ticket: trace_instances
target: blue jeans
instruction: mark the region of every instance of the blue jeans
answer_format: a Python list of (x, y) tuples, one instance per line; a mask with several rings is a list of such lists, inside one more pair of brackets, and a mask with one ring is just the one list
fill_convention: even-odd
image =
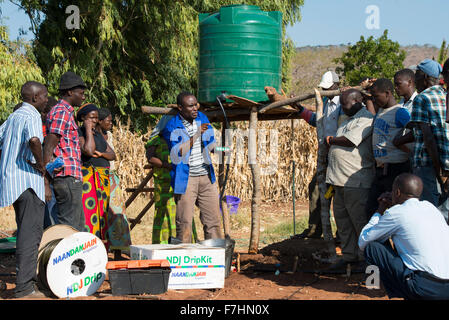
[(426, 200), (430, 202), (436, 206), (440, 211), (444, 217), (447, 222), (449, 222), (448, 218), (449, 206), (449, 195), (443, 192), (439, 183), (436, 177), (434, 169), (431, 165), (426, 167), (413, 167), (413, 173), (421, 178), (423, 182), (423, 192), (420, 200)]
[(448, 223), (449, 225), (449, 220), (448, 216), (449, 210), (449, 195), (444, 193), (443, 198), (444, 196), (443, 201), (441, 204), (438, 208), (440, 212), (441, 212), (445, 219)]
[(48, 227), (53, 225), (58, 224), (58, 208), (53, 188), (53, 187), (50, 183), (50, 187), (52, 194), (52, 198), (49, 203), (48, 201), (45, 205), (44, 227), (44, 229), (48, 228)]
[(376, 241), (373, 241), (367, 245), (364, 252), (367, 264), (375, 265), (379, 268), (380, 278), (390, 298), (396, 297), (415, 300), (422, 299), (428, 299), (445, 300), (449, 299), (449, 280), (442, 282), (430, 279), (428, 273), (419, 271), (414, 271), (406, 267), (400, 257), (391, 247)]
[(436, 176), (433, 166), (424, 166), (420, 167), (413, 167), (413, 173), (422, 179), (423, 185), (423, 191), (420, 200), (426, 200), (438, 207), (439, 203), (439, 199), (441, 194), (441, 188)]

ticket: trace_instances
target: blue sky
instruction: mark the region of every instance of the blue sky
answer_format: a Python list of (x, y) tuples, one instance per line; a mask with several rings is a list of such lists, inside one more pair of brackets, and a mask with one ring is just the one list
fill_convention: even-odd
[[(293, 26), (287, 28), (288, 35), (292, 38), (296, 46), (354, 44), (359, 40), (361, 35), (379, 37), (385, 29), (389, 29), (389, 38), (403, 45), (411, 45), (415, 44), (422, 45), (427, 44), (440, 47), (443, 39), (449, 40), (449, 0), (443, 0), (305, 0), (305, 5), (301, 8), (302, 20)], [(8, 0), (4, 0), (0, 5), (3, 22), (8, 26), (11, 40), (17, 38), (21, 27), (26, 30), (29, 28), (29, 21), (27, 16)], [(376, 12), (372, 11), (366, 12), (368, 6), (374, 7), (378, 14), (378, 27), (375, 23)], [(26, 39), (32, 39), (33, 35), (29, 30), (27, 35), (23, 37)], [(366, 20), (371, 17), (370, 24), (366, 25)]]
[[(361, 35), (367, 37), (372, 36), (377, 37), (381, 36), (384, 30), (388, 28), (388, 37), (402, 45), (421, 45), (428, 44), (440, 47), (443, 39), (449, 40), (449, 1), (445, 0), (306, 0), (301, 10), (302, 20), (294, 26), (287, 28), (287, 32), (297, 46), (322, 45), (354, 44), (359, 40)], [(366, 12), (368, 6), (378, 7), (379, 29), (367, 29), (366, 20), (372, 15), (372, 11)], [(378, 27), (369, 23), (370, 27)]]

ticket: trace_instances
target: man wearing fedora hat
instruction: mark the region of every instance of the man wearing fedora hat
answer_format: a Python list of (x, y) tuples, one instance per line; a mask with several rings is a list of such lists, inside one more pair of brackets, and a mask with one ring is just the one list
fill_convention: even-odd
[(56, 173), (53, 179), (53, 184), (55, 196), (59, 210), (58, 220), (60, 224), (64, 224), (69, 225), (80, 231), (84, 231), (85, 222), (82, 204), (82, 184), (81, 161), (81, 153), (79, 144), (78, 127), (75, 121), (74, 112), (74, 107), (79, 107), (85, 99), (84, 92), (86, 85), (80, 76), (70, 71), (63, 74), (60, 80), (59, 93), (60, 99), (47, 115), (46, 123), (47, 135), (44, 142), (44, 162), (45, 164), (51, 161), (53, 156), (62, 158), (64, 163), (62, 169)]

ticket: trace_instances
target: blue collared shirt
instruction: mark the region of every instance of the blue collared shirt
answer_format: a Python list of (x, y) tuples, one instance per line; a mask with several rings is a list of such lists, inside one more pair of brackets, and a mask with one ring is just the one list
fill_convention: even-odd
[(416, 198), (412, 198), (399, 205), (396, 205), (390, 208), (382, 215), (375, 213), (366, 226), (362, 229), (358, 243), (361, 250), (365, 249), (369, 242), (374, 241), (384, 242), (391, 236), (396, 250), (407, 268), (416, 271), (425, 271), (437, 277), (444, 279), (449, 279), (449, 227), (440, 211), (428, 201), (420, 201)]
[(0, 149), (2, 150), (0, 162), (0, 207), (6, 207), (11, 205), (18, 199), (21, 194), (29, 188), (33, 189), (37, 196), (45, 203), (45, 193), (44, 180), (43, 176), (28, 163), (28, 160), (34, 163), (36, 162), (29, 146), (29, 142), (31, 138), (35, 137), (39, 139), (42, 144), (43, 140), (42, 121), (40, 114), (35, 107), (23, 101), (22, 106), (10, 115), (0, 128)]
[[(191, 139), (182, 121), (180, 114), (179, 113), (170, 120), (162, 131), (161, 134), (167, 143), (170, 151), (170, 157), (172, 164), (172, 169), (170, 172), (171, 180), (171, 184), (175, 194), (184, 194), (187, 187), (190, 167), (189, 162), (191, 151), (190, 149), (184, 156), (181, 155), (180, 146)], [(211, 152), (215, 141), (213, 128), (209, 125), (207, 130), (201, 135), (203, 158), (209, 169), (209, 173), (212, 185), (216, 180), (210, 153)], [(205, 114), (199, 111), (195, 120), (199, 131), (202, 123), (209, 123), (209, 120)]]

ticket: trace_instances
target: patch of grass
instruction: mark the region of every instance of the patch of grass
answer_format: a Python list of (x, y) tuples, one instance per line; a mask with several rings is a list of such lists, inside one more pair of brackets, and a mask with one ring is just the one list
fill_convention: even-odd
[[(293, 224), (292, 220), (288, 221), (284, 221), (271, 227), (270, 227), (262, 232), (260, 238), (260, 242), (263, 244), (269, 244), (274, 242), (278, 242), (289, 238), (295, 234), (299, 234), (303, 232), (308, 226), (308, 216), (301, 216), (295, 220), (295, 226)], [(331, 226), (333, 231), (333, 235), (335, 236), (336, 226), (335, 221), (331, 215)], [(295, 227), (296, 232), (294, 232), (294, 227)]]
[(292, 219), (289, 221), (284, 221), (280, 223), (268, 228), (261, 233), (260, 242), (263, 244), (268, 244), (280, 241), (289, 238), (295, 234), (300, 233), (308, 227), (308, 216), (301, 216), (295, 220), (295, 226), (296, 232), (294, 232), (294, 227)]

